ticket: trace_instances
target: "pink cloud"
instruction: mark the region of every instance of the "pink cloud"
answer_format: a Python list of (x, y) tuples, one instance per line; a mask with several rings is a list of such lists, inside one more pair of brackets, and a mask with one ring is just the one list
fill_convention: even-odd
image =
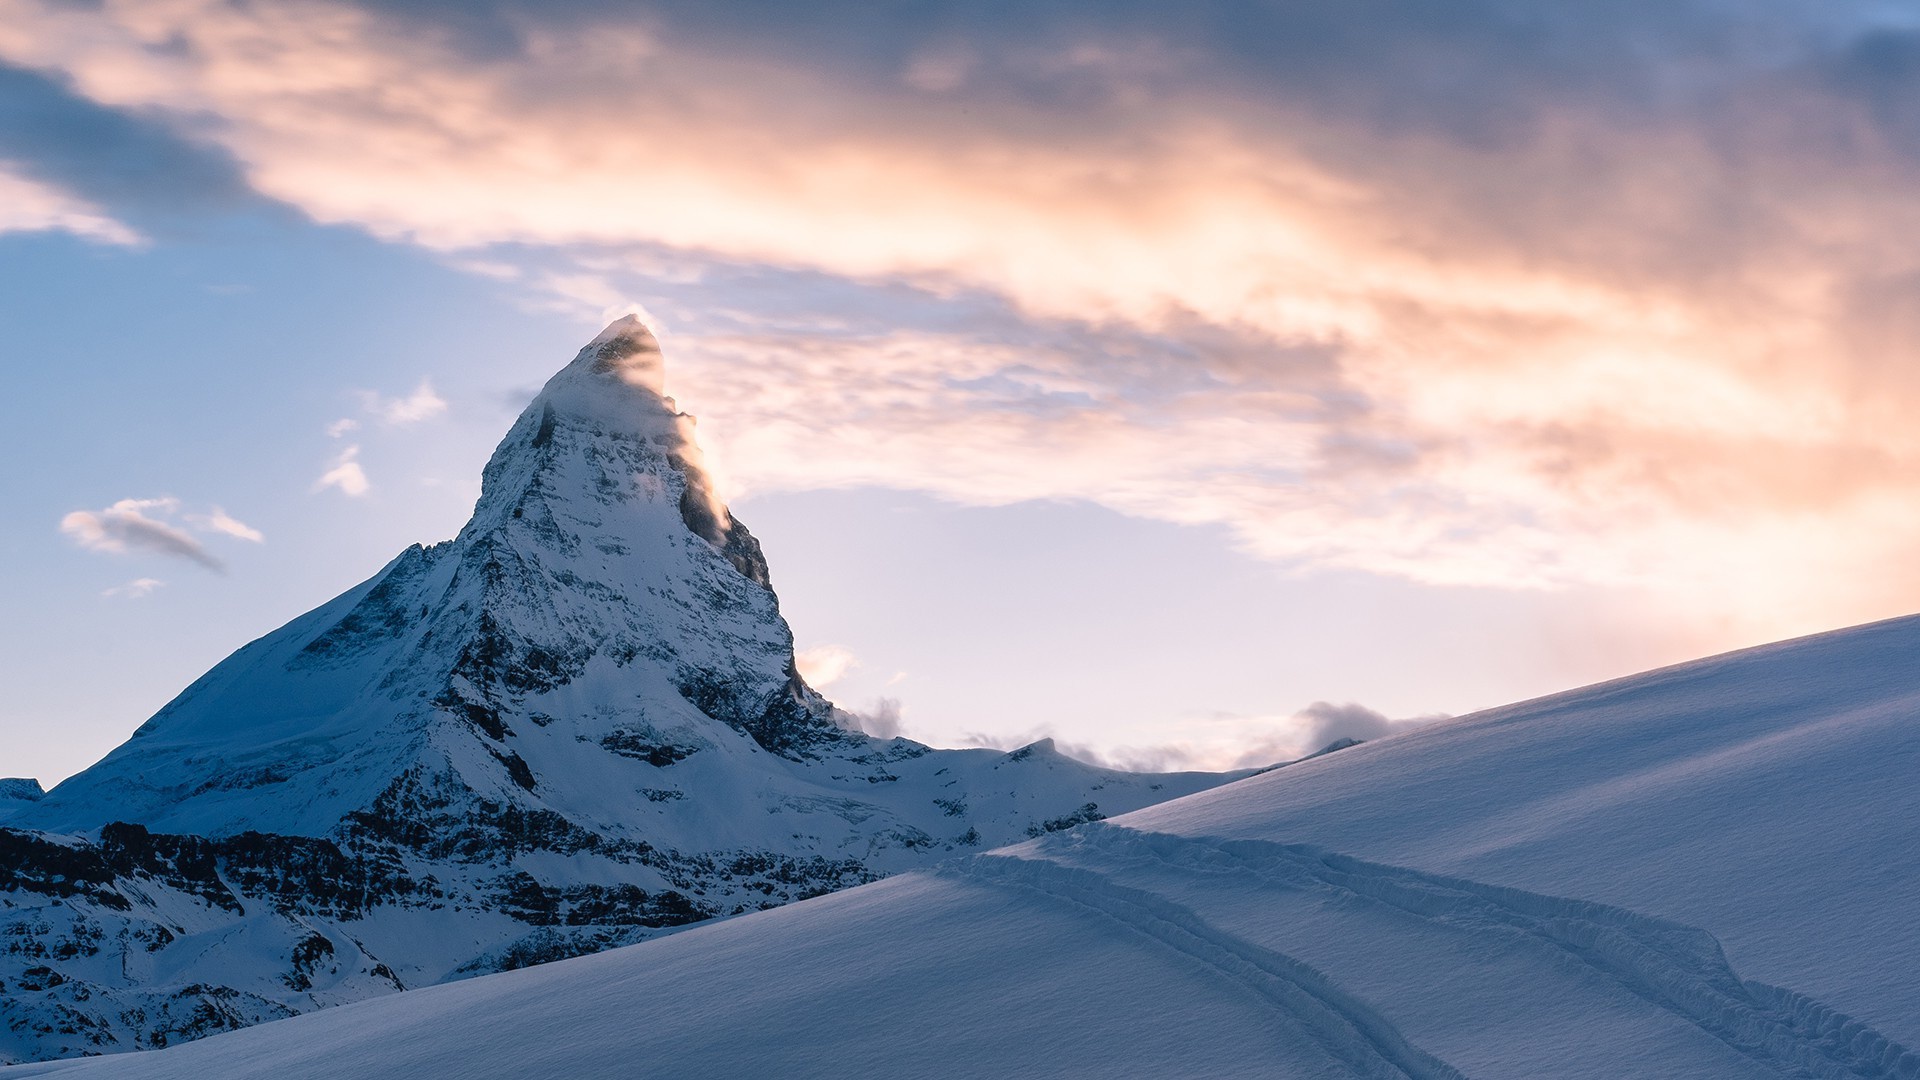
[[(1603, 105), (1556, 97), (1495, 138), (1467, 141), (1246, 94), (1206, 76), (1207, 59), (1138, 39), (1026, 44), (992, 57), (955, 44), (913, 54), (891, 95), (794, 58), (723, 51), (638, 22), (524, 24), (518, 49), (478, 58), (344, 4), (106, 6), (3, 0), (0, 58), (60, 74), (96, 102), (168, 113), (233, 154), (259, 189), (324, 220), (428, 245), (596, 310), (623, 299), (607, 265), (530, 277), (502, 270), (490, 244), (593, 245), (599, 261), (622, 246), (1000, 297), (1033, 328), (1180, 344), (1112, 355), (951, 331), (852, 332), (775, 322), (760, 333), (676, 335), (676, 392), (710, 420), (703, 437), (743, 488), (886, 484), (978, 503), (1081, 497), (1145, 517), (1230, 527), (1249, 550), (1294, 565), (1346, 567), (1459, 585), (1634, 587), (1722, 609), (1779, 633), (1920, 604), (1920, 577), (1905, 568), (1920, 527), (1911, 481), (1920, 458), (1906, 297), (1916, 277), (1914, 171), (1853, 104), (1818, 79), (1762, 70), (1701, 95), (1699, 108), (1622, 120)], [(1090, 106), (992, 92), (994, 75), (1083, 80)], [(353, 495), (366, 481), (349, 454), (323, 480)], [(1779, 567), (1880, 566), (1842, 581)]]

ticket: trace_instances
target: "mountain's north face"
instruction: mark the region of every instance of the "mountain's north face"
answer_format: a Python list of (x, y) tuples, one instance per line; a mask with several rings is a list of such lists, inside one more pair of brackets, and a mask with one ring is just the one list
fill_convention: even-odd
[(145, 1048), (397, 990), (631, 943), (673, 926), (776, 905), (1205, 789), (1244, 774), (1130, 774), (1088, 767), (1039, 744), (1016, 751), (944, 750), (859, 733), (800, 677), (759, 545), (710, 490), (687, 417), (664, 394), (660, 347), (636, 318), (612, 324), (544, 387), (492, 455), (472, 519), (454, 540), (406, 550), (368, 581), (240, 650), (189, 687), (101, 762), (43, 795), (35, 784), (0, 784), (0, 1063)]

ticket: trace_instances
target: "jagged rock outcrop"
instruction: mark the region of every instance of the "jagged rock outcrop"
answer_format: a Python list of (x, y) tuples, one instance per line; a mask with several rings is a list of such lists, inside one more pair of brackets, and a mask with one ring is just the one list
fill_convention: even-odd
[(760, 545), (713, 494), (687, 417), (665, 396), (659, 345), (636, 319), (610, 325), (521, 414), (487, 465), (473, 518), (453, 541), (406, 550), (366, 583), (243, 648), (198, 680), (99, 763), (40, 797), (38, 784), (0, 786), (0, 1062), (158, 1046), (340, 1002), (636, 942), (666, 927), (802, 899), (964, 851), (1013, 841), (1210, 787), (1240, 774), (1121, 774), (1070, 760), (1043, 743), (1016, 752), (948, 751), (851, 732), (799, 675)]

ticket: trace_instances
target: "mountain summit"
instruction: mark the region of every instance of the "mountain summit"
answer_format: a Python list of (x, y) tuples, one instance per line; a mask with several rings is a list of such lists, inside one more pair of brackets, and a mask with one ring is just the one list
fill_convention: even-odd
[(637, 318), (612, 323), (551, 380), (519, 416), (487, 464), (474, 516), (452, 541), (408, 548), (366, 582), (236, 652), (181, 693), (105, 759), (40, 798), (0, 799), (0, 1062), (151, 1047), (314, 1008), (637, 941), (672, 926), (775, 905), (1208, 788), (1245, 774), (1133, 774), (1093, 768), (1038, 744), (1017, 751), (941, 750), (846, 729), (833, 706), (800, 678), (760, 545), (716, 496), (693, 437), (694, 421), (665, 396), (660, 345)]
[(692, 436), (693, 421), (661, 394), (661, 355), (652, 334), (630, 317), (612, 325), (552, 379), (521, 414), (488, 462), (474, 516), (450, 543), (409, 548), (370, 581), (239, 651), (180, 695), (106, 759), (58, 788), (21, 820), (55, 831), (97, 828), (110, 818), (218, 838), (250, 829), (324, 837), (350, 819), (375, 830), (389, 809), (443, 804), (455, 792), (557, 812), (580, 821), (621, 822), (631, 787), (603, 774), (623, 767), (617, 747), (630, 744), (655, 754), (699, 747), (716, 720), (776, 755), (795, 759), (859, 742), (831, 722), (831, 707), (794, 674), (791, 641), (757, 543), (713, 495)]

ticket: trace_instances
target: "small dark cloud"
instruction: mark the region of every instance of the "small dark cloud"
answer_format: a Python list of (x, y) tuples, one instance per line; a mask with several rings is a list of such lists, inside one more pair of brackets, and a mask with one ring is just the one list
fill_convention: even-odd
[(1368, 707), (1352, 702), (1340, 704), (1317, 700), (1298, 712), (1295, 720), (1302, 722), (1302, 741), (1308, 752), (1317, 751), (1337, 741), (1348, 739), (1366, 741), (1400, 733), (1445, 717), (1434, 715), (1396, 720)]
[(1443, 713), (1396, 719), (1361, 704), (1316, 701), (1302, 709), (1264, 737), (1249, 739), (1233, 763), (1234, 768), (1253, 768), (1289, 763), (1317, 753), (1334, 744), (1349, 740), (1364, 742), (1397, 734), (1446, 718)]
[(834, 709), (834, 720), (844, 728), (861, 732), (881, 739), (892, 739), (902, 735), (902, 720), (901, 703), (898, 699), (883, 697), (864, 709), (856, 710), (838, 708)]
[(188, 533), (145, 513), (150, 510), (166, 511), (175, 507), (171, 500), (145, 500), (125, 499), (101, 511), (73, 511), (61, 520), (60, 529), (82, 547), (96, 551), (123, 553), (137, 550), (191, 561), (216, 572), (224, 572), (225, 564)]

